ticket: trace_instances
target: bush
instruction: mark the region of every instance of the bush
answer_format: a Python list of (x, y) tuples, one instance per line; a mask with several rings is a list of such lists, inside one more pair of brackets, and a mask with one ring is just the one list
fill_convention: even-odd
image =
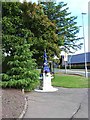
[(36, 64), (35, 59), (32, 59), (32, 52), (30, 50), (30, 45), (26, 43), (27, 44), (24, 44), (20, 46), (19, 45), (15, 46), (15, 52), (13, 57), (12, 55), (12, 59), (8, 61), (7, 62), (8, 65), (10, 69), (9, 70), (8, 69), (6, 73), (2, 74), (2, 87), (5, 88), (7, 87), (12, 88), (18, 88), (20, 89), (30, 87), (30, 89), (34, 89), (38, 80), (39, 75), (37, 70), (36, 69)]
[(19, 80), (12, 80), (0, 82), (0, 87), (5, 88), (14, 88), (23, 89), (23, 88), (27, 90), (27, 89), (32, 90), (38, 85), (39, 81), (39, 80), (23, 79)]

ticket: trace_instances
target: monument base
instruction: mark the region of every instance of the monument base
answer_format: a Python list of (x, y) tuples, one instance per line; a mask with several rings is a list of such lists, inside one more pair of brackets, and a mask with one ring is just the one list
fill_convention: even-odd
[(40, 92), (54, 92), (58, 90), (58, 89), (53, 87), (51, 84), (51, 79), (53, 78), (50, 73), (50, 72), (46, 74), (44, 73), (43, 72), (43, 77), (39, 79), (41, 79), (40, 85), (38, 89), (35, 89), (35, 91)]
[(58, 90), (58, 89), (51, 86), (52, 87), (46, 88), (42, 88), (42, 90), (40, 89), (35, 89), (36, 92), (54, 92)]

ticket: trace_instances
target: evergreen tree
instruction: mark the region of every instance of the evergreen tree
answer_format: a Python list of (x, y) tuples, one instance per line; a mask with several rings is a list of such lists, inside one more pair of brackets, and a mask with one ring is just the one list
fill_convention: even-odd
[[(32, 37), (28, 37), (28, 43), (32, 44), (32, 46), (30, 48), (31, 51), (33, 51), (33, 58), (37, 60), (38, 61), (36, 61), (39, 65), (43, 63), (40, 62), (43, 62), (43, 53), (46, 48), (47, 52), (48, 57), (49, 56), (48, 60), (49, 59), (51, 60), (55, 53), (59, 58), (60, 51), (59, 47), (57, 43), (58, 43), (58, 37), (56, 33), (56, 24), (52, 23), (44, 13), (44, 12), (41, 5), (36, 5), (34, 2), (33, 5), (30, 1), (29, 3), (25, 2), (23, 3), (7, 3), (9, 4), (3, 3), (6, 5), (3, 5), (3, 26), (2, 26), (4, 34), (4, 39), (5, 39), (5, 35), (8, 34), (12, 35), (14, 34), (19, 37), (24, 37), (24, 35), (22, 31), (22, 29), (27, 29), (31, 31), (32, 35)], [(10, 53), (12, 56), (14, 50), (12, 44), (9, 39), (4, 40), (3, 39), (4, 52), (8, 54)], [(7, 36), (6, 37), (7, 39)]]
[(6, 87), (24, 88), (30, 87), (28, 88), (33, 89), (35, 86), (37, 82), (38, 78), (38, 74), (36, 70), (36, 62), (33, 58), (32, 60), (32, 51), (30, 51), (30, 50), (32, 43), (32, 37), (34, 37), (32, 32), (28, 29), (27, 29), (23, 23), (22, 14), (22, 12), (20, 8), (21, 4), (22, 3), (16, 2), (3, 2), (2, 5), (2, 40), (3, 54), (5, 58), (4, 62), (2, 67), (4, 67), (5, 61), (6, 59), (6, 65), (8, 65), (8, 69), (5, 72), (2, 77), (3, 85), (1, 86)]
[(40, 62), (43, 62), (43, 53), (45, 49), (47, 50), (47, 54), (49, 58), (47, 58), (51, 60), (52, 58), (55, 54), (59, 57), (60, 51), (60, 49), (57, 43), (58, 41), (58, 37), (56, 33), (56, 24), (51, 22), (45, 14), (44, 16), (44, 12), (41, 5), (36, 5), (34, 2), (33, 4), (24, 2), (22, 5), (23, 17), (25, 26), (27, 26), (31, 31), (34, 34), (35, 38), (36, 39), (33, 39), (34, 44), (33, 45), (31, 48), (31, 49), (36, 52), (34, 52), (34, 56), (33, 56), (36, 60), (37, 58), (37, 61), (39, 65), (43, 63)]
[(80, 49), (82, 45), (82, 43), (79, 43), (78, 45), (78, 41), (82, 38), (78, 38), (77, 35), (78, 32), (79, 34), (79, 26), (78, 28), (77, 23), (76, 21), (77, 17), (73, 16), (72, 17), (70, 12), (68, 12), (69, 8), (66, 6), (68, 5), (63, 2), (59, 2), (58, 4), (54, 2), (50, 1), (52, 2), (39, 2), (39, 4), (41, 4), (43, 6), (44, 12), (53, 23), (56, 23), (56, 27), (57, 31), (56, 33), (58, 34), (58, 45), (60, 46), (64, 46), (64, 51), (72, 52), (72, 48), (73, 50), (77, 50), (78, 48)]

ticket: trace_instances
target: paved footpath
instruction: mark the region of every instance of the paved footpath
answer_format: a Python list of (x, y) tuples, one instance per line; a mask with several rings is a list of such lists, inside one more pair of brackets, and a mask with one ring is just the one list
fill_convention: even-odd
[(68, 88), (70, 89), (66, 88), (62, 88), (60, 87), (59, 86), (58, 91), (54, 92), (46, 93), (35, 92), (35, 91), (28, 93), (26, 95), (28, 98), (28, 108), (26, 113), (24, 117), (25, 118), (69, 118), (73, 117), (78, 118), (88, 118), (88, 89), (84, 88), (86, 89), (80, 89), (72, 88), (74, 89)]

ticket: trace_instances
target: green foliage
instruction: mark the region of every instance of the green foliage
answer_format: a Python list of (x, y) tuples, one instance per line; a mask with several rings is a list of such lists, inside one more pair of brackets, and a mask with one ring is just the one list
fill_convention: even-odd
[[(4, 80), (2, 87), (4, 86), (7, 87), (23, 88), (30, 86), (30, 85), (38, 80), (38, 74), (35, 69), (36, 64), (34, 59), (32, 59), (32, 54), (29, 49), (30, 47), (30, 45), (28, 44), (24, 44), (21, 46), (17, 45), (16, 47), (15, 45), (15, 50), (14, 54), (15, 54), (12, 58), (12, 60), (7, 63), (10, 67), (12, 69), (10, 69), (5, 73), (7, 74), (3, 74), (2, 79), (3, 82)], [(4, 82), (7, 81), (9, 82)]]
[(2, 88), (8, 88), (6, 87), (12, 88), (16, 88), (23, 89), (24, 88), (25, 89), (30, 88), (28, 89), (32, 90), (37, 86), (38, 80), (32, 81), (34, 80), (28, 79), (18, 79), (20, 80), (15, 81), (17, 80), (10, 80), (8, 81), (0, 82), (0, 86), (2, 86)]
[[(29, 50), (33, 44), (32, 42), (33, 40), (33, 34), (30, 29), (29, 29), (24, 25), (23, 20), (21, 8), (21, 3), (17, 2), (13, 3), (9, 2), (7, 4), (5, 3), (2, 4), (2, 24), (2, 45), (3, 55), (5, 58), (7, 68), (9, 68), (10, 69), (6, 69), (2, 75), (2, 81), (1, 86), (4, 87), (21, 88), (25, 88), (29, 86), (30, 86), (30, 89), (33, 89), (38, 81), (38, 77), (39, 75), (37, 71), (36, 70), (36, 63), (35, 59), (32, 59), (33, 52)], [(4, 61), (2, 67), (4, 67), (4, 63), (5, 63)], [(32, 86), (33, 83), (33, 88)], [(6, 53), (6, 57), (5, 55)]]
[(45, 48), (47, 51), (47, 55), (50, 57), (47, 59), (51, 59), (54, 55), (55, 53), (59, 58), (60, 52), (60, 51), (59, 47), (57, 43), (58, 41), (58, 37), (56, 33), (56, 24), (52, 23), (51, 20), (50, 21), (46, 15), (45, 16), (43, 10), (41, 6), (42, 5), (36, 5), (35, 3), (31, 4), (32, 3), (26, 3), (26, 2), (22, 4), (22, 9), (23, 13), (22, 11), (24, 21), (24, 25), (28, 27), (26, 28), (29, 28), (34, 35), (35, 37), (35, 39), (33, 39), (33, 43), (34, 43), (32, 47), (31, 45), (31, 50), (35, 51), (34, 52), (33, 58), (34, 57), (36, 60), (37, 58), (37, 62), (38, 64), (42, 64), (41, 62), (43, 59), (43, 52)]
[[(33, 58), (38, 60), (36, 61), (38, 64), (42, 64), (41, 61), (43, 61), (43, 52), (46, 48), (47, 50), (47, 54), (49, 57), (48, 59), (52, 60), (50, 59), (56, 54), (59, 58), (60, 52), (60, 51), (59, 47), (57, 43), (58, 43), (58, 37), (56, 33), (56, 24), (51, 22), (45, 14), (44, 16), (44, 12), (41, 5), (37, 5), (34, 3), (32, 4), (31, 2), (27, 3), (27, 2), (22, 3), (16, 2), (9, 2), (7, 3), (3, 2), (2, 5), (2, 13), (3, 18), (2, 19), (3, 37), (3, 53), (7, 53), (9, 56), (9, 52), (13, 57), (14, 48), (15, 49), (14, 47), (17, 43), (24, 44), (23, 40), (22, 40), (23, 38), (27, 39), (27, 43), (31, 45), (30, 50), (33, 51)], [(20, 43), (21, 42), (23, 43)]]
[(78, 38), (77, 35), (78, 31), (79, 33), (79, 26), (78, 28), (76, 20), (78, 18), (75, 16), (71, 16), (71, 13), (67, 11), (70, 9), (66, 6), (68, 5), (63, 2), (59, 2), (57, 5), (57, 3), (52, 1), (53, 2), (41, 2), (42, 7), (43, 5), (44, 12), (53, 23), (56, 23), (56, 27), (57, 29), (56, 33), (58, 34), (58, 45), (60, 46), (64, 46), (63, 50), (67, 52), (68, 50), (68, 52), (72, 52), (72, 50), (77, 50), (78, 48), (80, 49), (82, 45), (82, 43), (78, 43), (80, 44), (76, 43), (82, 38)]

